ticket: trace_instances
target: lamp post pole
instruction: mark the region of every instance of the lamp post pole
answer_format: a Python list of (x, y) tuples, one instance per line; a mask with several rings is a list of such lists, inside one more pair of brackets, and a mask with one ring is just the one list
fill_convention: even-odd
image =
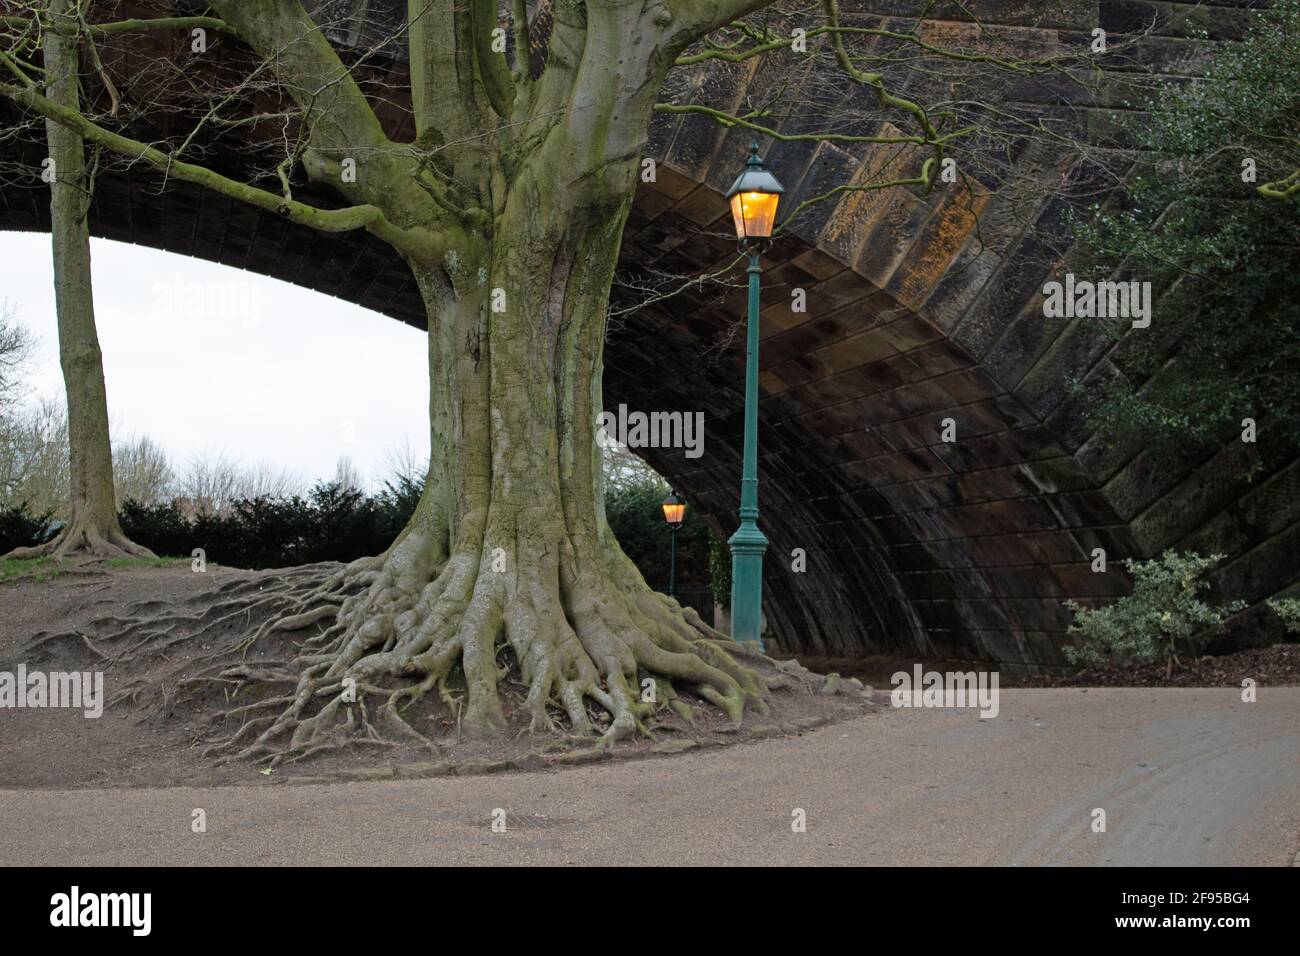
[(768, 542), (758, 526), (758, 487), (757, 464), (759, 317), (760, 297), (760, 254), (770, 243), (780, 196), (784, 190), (778, 180), (765, 169), (754, 141), (744, 170), (727, 193), (741, 250), (748, 258), (748, 284), (743, 462), (738, 529), (729, 541), (732, 557), (731, 623), (733, 640), (752, 642), (762, 651), (762, 561)]
[(756, 642), (761, 651), (762, 560), (769, 541), (758, 527), (757, 428), (760, 273), (759, 254), (749, 254), (746, 377), (744, 425), (743, 464), (738, 529), (729, 541), (732, 557), (731, 623), (733, 640)]
[(670, 525), (671, 540), (670, 559), (670, 573), (668, 585), (668, 594), (670, 597), (675, 596), (675, 572), (676, 550), (677, 550), (676, 541), (677, 533), (679, 525)]

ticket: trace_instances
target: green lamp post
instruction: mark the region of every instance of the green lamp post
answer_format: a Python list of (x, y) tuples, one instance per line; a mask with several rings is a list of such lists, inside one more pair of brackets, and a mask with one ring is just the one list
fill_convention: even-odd
[(741, 251), (748, 256), (748, 304), (743, 466), (738, 529), (729, 541), (732, 557), (731, 624), (733, 640), (755, 642), (761, 651), (762, 558), (769, 542), (758, 527), (757, 428), (760, 280), (760, 256), (770, 243), (779, 198), (784, 190), (775, 177), (763, 168), (756, 141), (751, 147), (746, 167), (727, 193)]

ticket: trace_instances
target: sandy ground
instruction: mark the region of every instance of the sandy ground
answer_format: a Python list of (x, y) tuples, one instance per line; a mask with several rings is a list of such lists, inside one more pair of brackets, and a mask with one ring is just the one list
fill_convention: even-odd
[[(274, 778), (261, 775), (262, 765), (244, 759), (220, 765), (208, 745), (233, 736), (246, 716), (214, 724), (214, 714), (259, 699), (254, 688), (241, 689), (242, 696), (228, 697), (233, 681), (195, 685), (184, 682), (204, 666), (204, 656), (237, 643), (260, 623), (237, 610), (216, 630), (204, 631), (202, 615), (228, 596), (229, 586), (269, 587), (279, 572), (250, 572), (211, 566), (201, 575), (184, 562), (176, 566), (127, 568), (77, 567), (45, 580), (11, 580), (0, 584), (0, 671), (17, 674), (20, 662), (28, 672), (101, 672), (108, 705), (101, 716), (87, 720), (80, 709), (0, 707), (0, 787), (65, 789), (79, 787), (273, 785), (289, 774), (338, 778), (349, 773), (421, 767), (432, 773), (471, 772), (486, 765), (536, 766), (587, 756), (595, 738), (528, 734), (529, 714), (522, 706), (523, 684), (507, 679), (501, 685), (508, 732), (488, 739), (459, 734), (458, 716), (431, 693), (405, 712), (406, 720), (437, 744), (432, 749), (413, 742), (391, 747), (350, 748), (279, 767)], [(690, 724), (663, 707), (647, 725), (654, 736), (620, 740), (613, 755), (627, 759), (651, 756), (655, 746), (729, 747), (753, 737), (800, 734), (813, 725), (860, 715), (872, 707), (850, 681), (840, 682), (836, 693), (823, 694), (824, 677), (792, 668), (782, 674), (771, 661), (750, 660), (751, 667), (785, 685), (771, 694), (768, 714), (751, 713), (737, 729), (717, 706), (697, 701)], [(224, 658), (218, 669), (241, 661), (254, 665), (267, 658), (290, 658), (312, 630), (268, 635), (246, 657)], [(284, 694), (291, 685), (280, 684), (267, 697)], [(127, 619), (144, 623), (125, 629)]]
[[(1300, 849), (1300, 687), (1261, 687), (1257, 703), (1243, 703), (1234, 689), (1004, 689), (999, 718), (983, 721), (972, 711), (900, 710), (839, 723), (800, 737), (768, 740), (658, 760), (616, 762), (535, 773), (295, 786), (74, 790), (0, 790), (0, 865), (47, 864), (454, 864), (1291, 865)], [(1095, 807), (1106, 810), (1106, 833), (1090, 830)], [(207, 832), (190, 829), (194, 809), (206, 810)], [(791, 832), (795, 809), (806, 811), (806, 833)], [(508, 814), (505, 833), (490, 828), (497, 807)]]

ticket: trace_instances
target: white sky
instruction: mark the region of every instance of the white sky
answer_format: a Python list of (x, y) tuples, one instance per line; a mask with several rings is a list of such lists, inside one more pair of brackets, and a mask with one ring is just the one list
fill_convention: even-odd
[[(311, 480), (332, 477), (339, 457), (346, 454), (370, 486), (385, 476), (388, 456), (408, 446), (421, 462), (428, 455), (427, 364), (424, 333), (398, 321), (321, 294), (230, 267), (116, 242), (91, 240), (95, 306), (114, 439), (146, 434), (166, 450), (178, 472), (195, 456), (223, 454), (250, 467), (264, 462)], [(62, 397), (49, 234), (0, 232), (0, 298), (40, 340), (27, 380), (32, 389), (26, 397)]]

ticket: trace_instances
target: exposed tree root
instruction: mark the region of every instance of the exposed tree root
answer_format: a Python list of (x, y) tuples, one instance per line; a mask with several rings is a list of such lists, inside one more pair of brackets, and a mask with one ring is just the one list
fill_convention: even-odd
[(131, 541), (119, 528), (115, 520), (106, 528), (92, 522), (75, 520), (62, 529), (56, 537), (40, 545), (16, 548), (3, 557), (18, 560), (51, 557), (58, 562), (70, 557), (102, 559), (129, 557), (151, 558), (155, 556), (152, 551)]
[[(696, 721), (704, 708), (716, 708), (735, 726), (749, 710), (764, 713), (771, 682), (745, 663), (754, 653), (707, 626), (696, 613), (651, 590), (614, 542), (514, 512), (497, 528), (471, 510), (453, 534), (415, 522), (384, 555), (342, 565), (312, 565), (241, 577), (171, 606), (147, 600), (79, 628), (35, 636), (24, 649), (29, 656), (62, 650), (91, 655), (101, 667), (150, 664), (151, 682), (124, 673), (113, 703), (130, 700), (164, 714), (193, 701), (212, 713), (218, 730), (205, 752), (213, 757), (280, 765), (351, 747), (415, 746), (437, 749), (458, 735), (541, 734), (587, 737), (606, 747), (637, 734), (649, 736), (664, 719)], [(134, 548), (124, 537), (115, 547)]]
[[(437, 749), (441, 736), (411, 724), (412, 707), (432, 692), (445, 729), (469, 735), (505, 733), (513, 714), (520, 733), (588, 736), (605, 746), (635, 734), (650, 735), (665, 710), (693, 722), (700, 701), (718, 708), (736, 725), (748, 708), (766, 713), (767, 683), (742, 662), (750, 654), (675, 602), (650, 590), (632, 567), (586, 562), (580, 575), (577, 549), (523, 571), (512, 553), (480, 549), (474, 534), (466, 534), (464, 545), (440, 564), (428, 561), (426, 542), (410, 534), (385, 556), (357, 561), (345, 567), (291, 569), (227, 584), (197, 614), (180, 611), (97, 619), (95, 640), (76, 632), (41, 635), (27, 650), (63, 639), (81, 641), (101, 660), (113, 662), (163, 654), (183, 640), (212, 651), (191, 656), (159, 702), (167, 711), (190, 696), (218, 690), (228, 703), (215, 720), (236, 730), (207, 749), (212, 756), (280, 765), (353, 745), (386, 746), (407, 743)], [(139, 701), (143, 686), (129, 686), (117, 699)]]

